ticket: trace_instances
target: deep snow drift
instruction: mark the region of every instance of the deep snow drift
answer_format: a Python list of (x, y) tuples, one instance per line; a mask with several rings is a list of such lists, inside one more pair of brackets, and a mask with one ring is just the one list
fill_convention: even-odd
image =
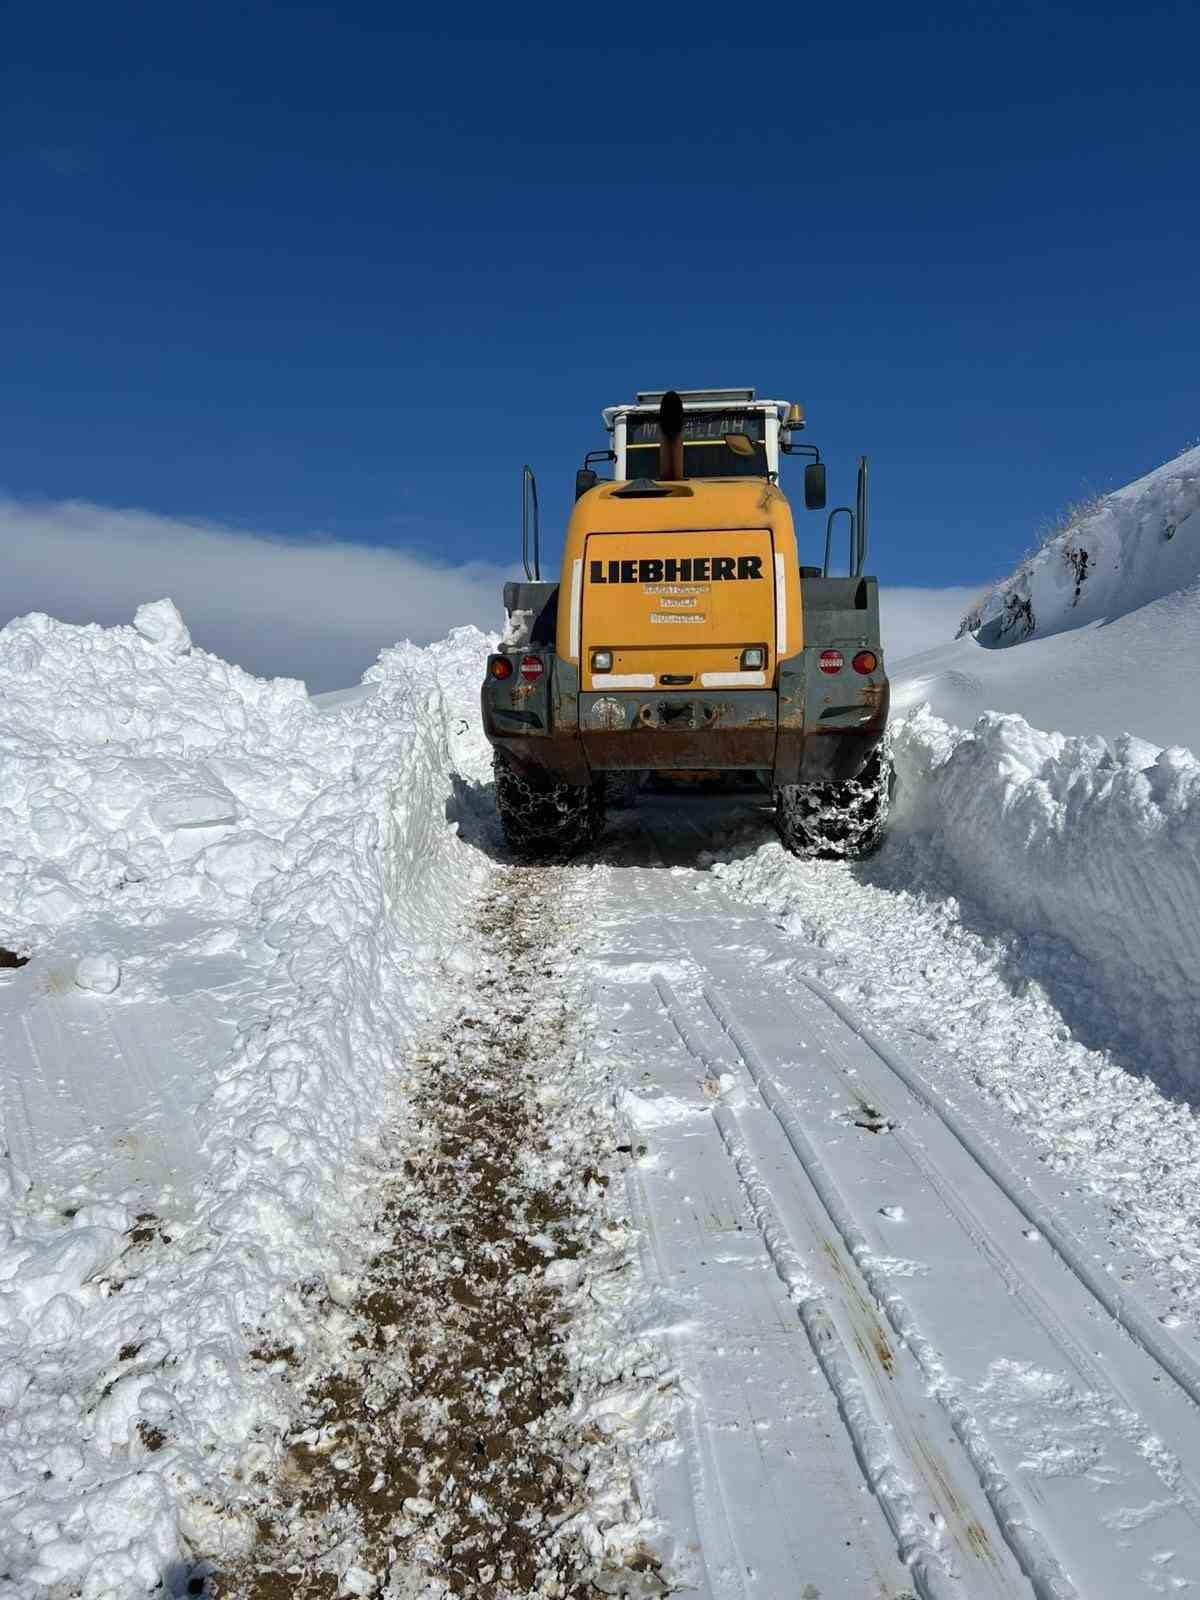
[(485, 753), (472, 704), (489, 641), (470, 627), (427, 649), (397, 646), (368, 674), (375, 691), (347, 708), (319, 709), (296, 681), (264, 682), (192, 648), (178, 613), (166, 602), (140, 610), (136, 627), (70, 627), (33, 615), (0, 631), (0, 946), (35, 960), (0, 974), (4, 1159), (0, 1160), (0, 1573), (5, 1600), (70, 1583), (89, 1600), (180, 1583), (181, 1533), (212, 1555), (245, 1541), (229, 1502), (286, 1414), (269, 1363), (246, 1358), (268, 1331), (276, 1346), (303, 1336), (302, 1285), (337, 1296), (344, 1238), (362, 1201), (362, 1159), (371, 1139), (398, 1110), (396, 1061), (446, 1000), (446, 974), (471, 960), (459, 947), (463, 902), (479, 881), (485, 858), (459, 841), (457, 821)]
[(965, 899), (984, 924), (1040, 939), (1039, 970), (1058, 976), (1072, 1020), (1089, 1042), (1105, 1041), (1166, 1084), (1193, 1095), (1200, 1087), (1200, 1065), (1193, 1046), (1200, 1023), (1200, 702), (1195, 690), (1200, 608), (1200, 449), (1194, 449), (1108, 498), (988, 593), (971, 617), (971, 633), (902, 664), (897, 672), (895, 746), (899, 782), (891, 848), (920, 842), (905, 863), (910, 881)]

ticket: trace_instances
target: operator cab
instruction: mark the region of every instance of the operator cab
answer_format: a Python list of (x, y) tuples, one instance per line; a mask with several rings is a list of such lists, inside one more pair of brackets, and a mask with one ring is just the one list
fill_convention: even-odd
[[(684, 476), (688, 478), (713, 477), (778, 477), (781, 424), (792, 409), (787, 404), (757, 399), (754, 389), (677, 390), (683, 411)], [(616, 480), (658, 477), (659, 419), (665, 391), (638, 392), (634, 404), (607, 408), (602, 413), (605, 428), (612, 436)], [(728, 444), (730, 438), (748, 441), (749, 447)]]
[(757, 398), (754, 388), (638, 392), (634, 403), (604, 408), (601, 416), (613, 443), (609, 450), (591, 452), (576, 477), (576, 500), (600, 481), (592, 462), (605, 458), (614, 464), (613, 477), (616, 482), (653, 481), (676, 475), (661, 471), (663, 436), (661, 422), (664, 400), (682, 408), (681, 435), (674, 440), (683, 479), (761, 479), (778, 483), (780, 454), (800, 453), (810, 459), (805, 474), (805, 503), (811, 510), (825, 507), (824, 467), (815, 446), (792, 444), (793, 434), (806, 426), (800, 405)]

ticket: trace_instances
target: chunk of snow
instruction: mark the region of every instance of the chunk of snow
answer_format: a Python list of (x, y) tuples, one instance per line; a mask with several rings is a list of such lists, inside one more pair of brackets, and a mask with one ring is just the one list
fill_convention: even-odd
[(240, 835), (210, 846), (201, 854), (200, 865), (206, 875), (229, 894), (248, 898), (260, 883), (284, 869), (287, 863), (287, 854), (279, 841), (255, 832)]
[(563, 1257), (551, 1261), (544, 1270), (544, 1279), (548, 1285), (564, 1290), (574, 1289), (582, 1280), (584, 1270), (583, 1263), (575, 1259)]
[(703, 1101), (691, 1103), (669, 1094), (650, 1096), (639, 1095), (630, 1089), (620, 1089), (613, 1099), (618, 1115), (626, 1119), (634, 1128), (645, 1129), (707, 1113), (709, 1108)]
[(110, 953), (83, 957), (76, 965), (74, 979), (76, 986), (84, 990), (101, 994), (111, 994), (117, 989), (121, 981), (121, 965)]
[(157, 826), (165, 830), (207, 827), (234, 824), (238, 818), (238, 808), (233, 796), (224, 788), (195, 787), (174, 789), (159, 795), (149, 805), (149, 814)]
[(30, 1241), (23, 1249), (24, 1258), (7, 1281), (23, 1304), (30, 1309), (44, 1307), (55, 1295), (75, 1295), (93, 1278), (112, 1264), (124, 1249), (124, 1238), (111, 1230), (97, 1227), (74, 1230), (57, 1239), (43, 1242)]
[(481, 963), (480, 957), (474, 952), (462, 945), (456, 945), (448, 954), (446, 958), (446, 965), (452, 971), (461, 976), (467, 977), (471, 976), (480, 969)]
[(499, 643), (500, 649), (512, 649), (519, 648), (529, 643), (534, 617), (533, 610), (516, 609), (507, 615), (506, 627)]
[(143, 637), (173, 655), (187, 654), (193, 648), (190, 634), (174, 602), (167, 598), (154, 602), (148, 602), (139, 606), (134, 616), (134, 626)]

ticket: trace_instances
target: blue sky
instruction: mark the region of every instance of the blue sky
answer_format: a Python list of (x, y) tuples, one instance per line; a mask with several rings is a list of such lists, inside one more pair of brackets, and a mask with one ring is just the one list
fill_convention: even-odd
[(860, 450), (873, 457), (876, 569), (890, 583), (971, 584), (1004, 572), (1063, 503), (1147, 471), (1200, 434), (1197, 292), (1200, 13), (1187, 5), (802, 8), (448, 8), (421, 21), (396, 4), (151, 6), (117, 3), (14, 8), (5, 20), (0, 271), (0, 490), (252, 528), (392, 545), (452, 562), (515, 558), (520, 462), (537, 467), (549, 529), (561, 526), (582, 452), (604, 442), (597, 411), (641, 387), (741, 384), (804, 403), (843, 494)]

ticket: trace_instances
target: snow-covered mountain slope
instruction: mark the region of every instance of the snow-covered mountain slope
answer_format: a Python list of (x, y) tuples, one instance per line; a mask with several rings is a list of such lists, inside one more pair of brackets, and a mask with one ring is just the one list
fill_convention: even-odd
[(1200, 642), (1200, 450), (1195, 448), (1099, 502), (991, 589), (969, 615), (963, 636), (903, 660), (894, 670), (894, 710), (901, 713), (924, 702), (941, 718), (965, 727), (985, 710), (1016, 712), (1038, 727), (1074, 734), (1101, 734), (1111, 740), (1128, 731), (1161, 747), (1181, 744), (1200, 751), (1200, 697), (1195, 694), (1197, 652)]
[(448, 977), (471, 959), (460, 947), (462, 907), (483, 874), (483, 858), (459, 839), (457, 824), (488, 754), (469, 703), (489, 641), (470, 627), (425, 650), (403, 645), (384, 653), (359, 704), (320, 710), (297, 681), (264, 682), (191, 647), (180, 617), (167, 601), (139, 612), (136, 627), (72, 627), (30, 615), (0, 632), (0, 945), (32, 961), (0, 972), (0, 1403), (2, 1414), (0, 1571), (23, 1575), (0, 1592), (124, 1597), (171, 1585), (184, 1536), (213, 1551), (241, 1538), (230, 1502), (255, 1442), (286, 1420), (270, 1361), (248, 1357), (268, 1327), (277, 1346), (302, 1338), (304, 1284), (337, 1285), (345, 1235), (363, 1201), (362, 1162), (373, 1138), (400, 1110), (396, 1062), (447, 998)]

